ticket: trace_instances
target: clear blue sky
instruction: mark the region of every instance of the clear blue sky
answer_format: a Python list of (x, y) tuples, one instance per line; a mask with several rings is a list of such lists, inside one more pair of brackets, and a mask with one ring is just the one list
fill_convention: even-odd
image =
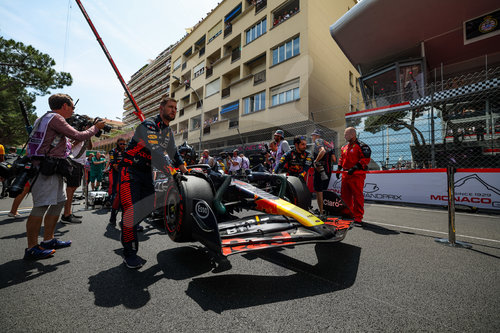
[[(80, 99), (75, 112), (93, 117), (97, 116), (115, 120), (122, 117), (124, 96), (124, 91), (88, 25), (74, 0), (0, 0), (0, 36), (30, 45), (52, 57), (56, 62), (55, 70), (72, 73), (73, 85), (50, 93), (63, 92), (70, 94), (74, 100)], [(221, 0), (95, 0), (82, 0), (82, 3), (126, 82), (136, 71), (170, 45), (176, 42), (186, 33), (185, 28), (191, 27), (207, 15)], [(42, 115), (48, 108), (48, 95), (38, 97), (35, 104), (37, 114)]]

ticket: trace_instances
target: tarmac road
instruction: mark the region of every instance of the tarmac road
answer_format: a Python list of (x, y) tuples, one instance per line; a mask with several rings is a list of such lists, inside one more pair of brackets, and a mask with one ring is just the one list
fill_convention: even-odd
[[(2, 254), (0, 258), (0, 321), (3, 332), (66, 331), (89, 332), (158, 331), (193, 332), (290, 332), (366, 332), (373, 331), (500, 332), (500, 217), (496, 215), (457, 213), (457, 239), (471, 244), (473, 249), (461, 249), (440, 244), (434, 241), (435, 237), (447, 237), (447, 215), (446, 210), (367, 204), (365, 218), (369, 225), (352, 229), (342, 243), (312, 244), (229, 257), (232, 265), (228, 271), (215, 272), (204, 248), (195, 243), (174, 244), (157, 225), (144, 223), (139, 253), (148, 262), (138, 271), (128, 269), (122, 264), (119, 231), (107, 225), (107, 210), (84, 210), (82, 205), (75, 205), (75, 211), (83, 210), (84, 222), (79, 225), (58, 225), (57, 237), (74, 241), (70, 248), (58, 250), (53, 258), (32, 262), (22, 260), (26, 243), (25, 224), (27, 211), (22, 219), (11, 219), (6, 216), (12, 200), (4, 199), (0, 201), (0, 234)], [(31, 206), (31, 197), (23, 202), (22, 207)]]

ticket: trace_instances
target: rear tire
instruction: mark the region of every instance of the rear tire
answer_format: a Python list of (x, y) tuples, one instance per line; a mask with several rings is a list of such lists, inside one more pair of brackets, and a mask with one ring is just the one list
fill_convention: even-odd
[(180, 190), (175, 182), (171, 183), (166, 192), (165, 199), (165, 203), (163, 208), (165, 228), (167, 233), (172, 240), (176, 242), (188, 242), (195, 241), (192, 235), (192, 227), (195, 222), (191, 214), (193, 211), (193, 199), (200, 199), (206, 201), (211, 208), (214, 194), (210, 185), (205, 179), (191, 175), (184, 175), (187, 179), (181, 182)]
[(285, 194), (286, 200), (303, 209), (309, 210), (311, 206), (311, 194), (304, 181), (302, 181), (299, 177), (291, 176), (287, 176), (287, 185)]

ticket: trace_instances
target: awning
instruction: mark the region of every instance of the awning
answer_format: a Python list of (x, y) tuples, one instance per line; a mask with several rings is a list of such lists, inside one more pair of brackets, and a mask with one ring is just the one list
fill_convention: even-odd
[(238, 101), (222, 106), (220, 113), (221, 114), (222, 114), (239, 109), (239, 101)]
[(239, 5), (232, 10), (229, 14), (225, 16), (224, 22), (230, 21), (232, 18), (241, 13), (242, 6), (241, 2)]

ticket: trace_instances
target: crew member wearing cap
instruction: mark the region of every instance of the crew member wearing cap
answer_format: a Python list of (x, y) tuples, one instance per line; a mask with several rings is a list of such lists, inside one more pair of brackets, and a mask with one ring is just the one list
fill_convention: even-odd
[(228, 154), (229, 174), (236, 174), (242, 172), (240, 171), (242, 164), (242, 159), (238, 154), (239, 152), (236, 148), (233, 152), (233, 156), (231, 158)]
[[(353, 213), (354, 221), (356, 225), (362, 225), (362, 220), (364, 213), (364, 201), (363, 188), (366, 175), (363, 171), (368, 169), (368, 163), (370, 162), (371, 150), (368, 145), (358, 140), (356, 136), (356, 130), (352, 127), (348, 127), (343, 134), (347, 142), (341, 149), (341, 154), (338, 163), (338, 170), (349, 170), (342, 175), (341, 196), (345, 203)], [(340, 175), (338, 172), (336, 176), (338, 180)]]
[(323, 215), (323, 193), (328, 187), (330, 179), (331, 173), (331, 155), (327, 149), (325, 142), (321, 137), (321, 132), (319, 129), (315, 129), (311, 135), (313, 143), (313, 164), (315, 169), (314, 176), (313, 185), (316, 192), (316, 196), (319, 210), (320, 214)]
[(276, 161), (279, 161), (283, 155), (289, 151), (290, 151), (290, 147), (288, 143), (284, 138), (284, 134), (283, 130), (277, 130), (274, 134), (274, 139), (276, 142), (277, 146), (276, 157)]

